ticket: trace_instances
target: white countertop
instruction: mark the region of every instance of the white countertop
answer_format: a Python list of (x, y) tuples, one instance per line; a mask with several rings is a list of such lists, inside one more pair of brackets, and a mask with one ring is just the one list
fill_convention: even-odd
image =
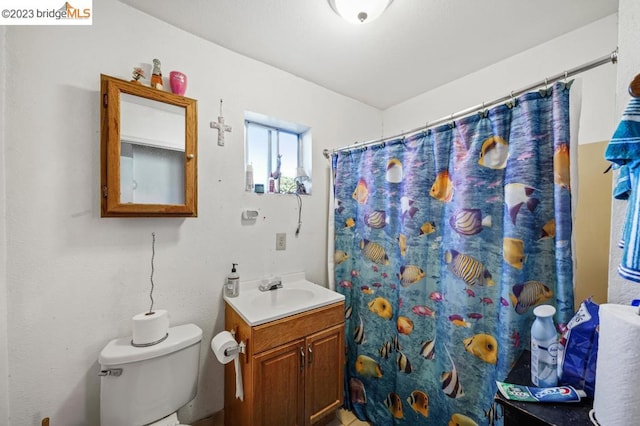
[(282, 288), (274, 290), (262, 291), (258, 288), (262, 280), (239, 282), (239, 295), (235, 297), (224, 296), (224, 300), (251, 326), (255, 326), (302, 312), (342, 301), (345, 299), (343, 295), (324, 287), (306, 280), (304, 273), (294, 273), (281, 276)]

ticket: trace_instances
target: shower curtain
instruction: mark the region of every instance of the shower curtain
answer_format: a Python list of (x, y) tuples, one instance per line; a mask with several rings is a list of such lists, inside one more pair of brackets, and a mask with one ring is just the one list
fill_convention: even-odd
[(373, 146), (333, 153), (335, 238), (334, 266), (336, 290), (345, 295), (346, 342), (345, 405), (360, 419), (376, 425), (492, 425), (501, 423), (500, 409), (493, 403), (497, 380), (503, 380), (522, 351), (529, 348), (534, 306), (547, 303), (556, 307), (555, 322), (561, 330), (574, 314), (571, 204), (569, 106), (570, 83), (559, 82), (551, 87), (525, 94), (505, 104), (419, 134)]

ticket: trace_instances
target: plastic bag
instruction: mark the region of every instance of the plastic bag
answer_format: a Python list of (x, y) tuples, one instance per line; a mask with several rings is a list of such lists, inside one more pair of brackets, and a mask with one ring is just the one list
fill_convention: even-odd
[(599, 325), (599, 306), (589, 298), (582, 302), (578, 310), (567, 326), (567, 330), (560, 336), (558, 359), (558, 375), (560, 384), (573, 386), (574, 388), (584, 390), (588, 397), (593, 398), (595, 386), (595, 377), (598, 345)]

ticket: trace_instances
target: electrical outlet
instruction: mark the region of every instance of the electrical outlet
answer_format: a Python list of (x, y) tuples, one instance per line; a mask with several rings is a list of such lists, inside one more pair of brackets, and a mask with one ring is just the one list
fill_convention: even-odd
[(286, 233), (276, 233), (276, 250), (286, 250)]

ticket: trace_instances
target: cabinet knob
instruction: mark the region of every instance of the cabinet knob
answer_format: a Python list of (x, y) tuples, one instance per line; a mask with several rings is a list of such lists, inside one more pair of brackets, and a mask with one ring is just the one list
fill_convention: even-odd
[(190, 160), (195, 158), (194, 154), (187, 154), (187, 158), (190, 159)]

